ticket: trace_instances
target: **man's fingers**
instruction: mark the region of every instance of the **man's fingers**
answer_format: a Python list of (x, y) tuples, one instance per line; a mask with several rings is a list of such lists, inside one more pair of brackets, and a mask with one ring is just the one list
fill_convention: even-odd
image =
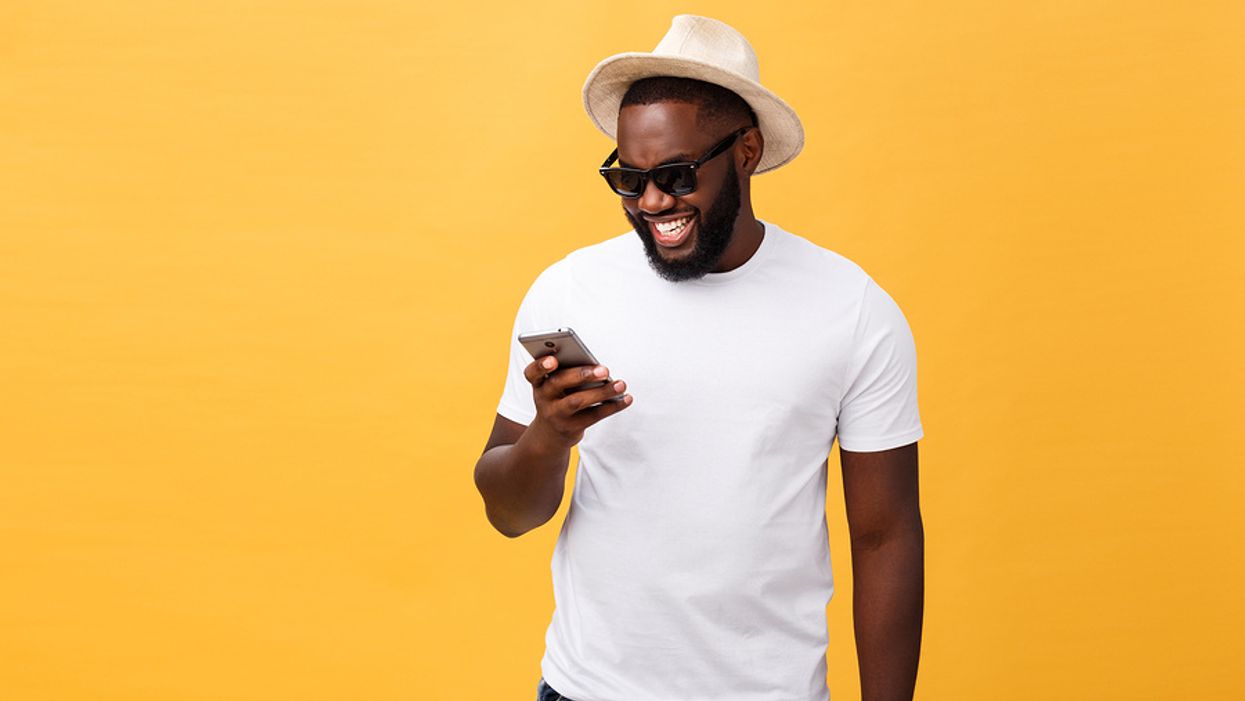
[[(558, 435), (566, 438), (569, 446), (578, 443), (587, 427), (631, 405), (631, 395), (624, 395), (626, 384), (620, 380), (606, 380), (609, 370), (602, 366), (586, 366), (557, 369), (556, 360), (550, 356), (533, 361), (524, 370), (525, 378), (532, 384), (538, 419)], [(578, 389), (584, 384), (599, 384), (602, 386)]]
[(526, 367), (523, 374), (530, 384), (536, 386), (540, 385), (545, 377), (556, 369), (557, 365), (557, 361), (555, 357), (551, 356), (547, 356), (535, 360)]
[[(631, 402), (630, 395), (623, 395), (627, 385), (621, 380), (608, 380), (608, 368), (598, 365), (559, 368), (555, 358), (547, 356), (531, 362), (524, 370), (524, 376), (532, 385), (538, 413), (563, 434), (581, 433), (584, 428), (629, 406)], [(588, 388), (578, 389), (586, 384)]]
[(609, 401), (622, 394), (626, 387), (625, 381), (617, 380), (601, 387), (577, 391), (568, 394), (562, 401), (572, 414), (598, 403)]
[(585, 428), (592, 425), (605, 418), (621, 411), (632, 404), (632, 395), (624, 394), (618, 401), (611, 400), (603, 402), (597, 406), (582, 410), (574, 415), (576, 420), (583, 423), (579, 424)]
[(566, 368), (553, 374), (548, 381), (550, 390), (557, 392), (565, 391), (581, 385), (600, 382), (604, 381), (608, 376), (608, 369), (603, 366), (580, 366), (578, 367)]

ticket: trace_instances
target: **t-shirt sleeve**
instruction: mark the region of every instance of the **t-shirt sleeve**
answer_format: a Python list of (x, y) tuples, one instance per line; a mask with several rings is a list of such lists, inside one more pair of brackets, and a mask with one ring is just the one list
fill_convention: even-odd
[(853, 342), (853, 350), (838, 418), (838, 437), (841, 448), (852, 452), (874, 452), (907, 445), (924, 437), (917, 404), (917, 375), (915, 345), (910, 328), (901, 310), (891, 297), (872, 280), (868, 278)]
[(524, 370), (534, 359), (516, 339), (522, 334), (553, 330), (544, 320), (548, 318), (549, 284), (552, 271), (546, 270), (537, 279), (528, 290), (518, 309), (509, 339), (509, 356), (507, 373), (501, 397), (497, 409), (499, 415), (526, 426), (536, 417), (536, 411), (531, 385), (524, 376)]

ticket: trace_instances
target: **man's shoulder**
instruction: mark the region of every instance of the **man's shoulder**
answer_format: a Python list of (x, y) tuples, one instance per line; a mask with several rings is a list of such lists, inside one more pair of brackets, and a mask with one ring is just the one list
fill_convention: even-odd
[(558, 263), (575, 269), (603, 266), (613, 266), (622, 263), (631, 263), (636, 259), (643, 260), (643, 250), (638, 237), (634, 231), (628, 231), (571, 251)]
[(781, 244), (778, 248), (783, 264), (789, 267), (795, 267), (815, 279), (837, 285), (862, 285), (869, 277), (868, 273), (853, 260), (838, 252), (793, 232), (773, 226)]
[(639, 239), (632, 230), (586, 246), (572, 250), (548, 266), (537, 278), (537, 283), (552, 284), (565, 281), (573, 277), (596, 274), (617, 273), (636, 268), (636, 263), (644, 264), (644, 254)]

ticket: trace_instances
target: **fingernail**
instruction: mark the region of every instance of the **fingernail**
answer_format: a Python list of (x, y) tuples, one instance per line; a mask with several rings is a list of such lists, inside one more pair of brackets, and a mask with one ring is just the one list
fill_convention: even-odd
[(542, 367), (548, 369), (553, 367), (554, 363), (553, 359), (549, 358), (545, 358), (542, 362)]
[(625, 388), (625, 383), (621, 381), (618, 381), (613, 384), (613, 390), (620, 392)]
[(632, 395), (624, 395), (623, 402), (625, 405), (629, 405), (632, 403), (633, 399)]
[(599, 377), (605, 377), (607, 374), (607, 369), (601, 366), (597, 366), (593, 371), (594, 376)]

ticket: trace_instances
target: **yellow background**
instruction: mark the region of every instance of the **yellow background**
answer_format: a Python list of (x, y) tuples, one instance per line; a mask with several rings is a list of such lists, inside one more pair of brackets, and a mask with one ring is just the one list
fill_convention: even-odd
[[(1245, 393), (1245, 196), (1245, 10), (1240, 2), (692, 2), (436, 4), (391, 1), (7, 2), (0, 9), (0, 699), (13, 700), (533, 699), (552, 601), (548, 561), (567, 506), (545, 527), (512, 541), (491, 530), (471, 477), (500, 393), (514, 308), (536, 273), (568, 251), (628, 229), (594, 169), (613, 146), (582, 114), (579, 86), (598, 59), (656, 45), (675, 11), (711, 14), (742, 30), (760, 54), (763, 81), (800, 111), (808, 143), (797, 161), (754, 182), (757, 214), (858, 261), (902, 305), (918, 342), (928, 585), (918, 699), (1240, 699), (1245, 691), (1240, 671), (1245, 483), (1239, 437)], [(827, 503), (838, 592), (830, 606), (829, 680), (835, 700), (858, 699), (850, 623), (850, 567), (836, 454)]]

